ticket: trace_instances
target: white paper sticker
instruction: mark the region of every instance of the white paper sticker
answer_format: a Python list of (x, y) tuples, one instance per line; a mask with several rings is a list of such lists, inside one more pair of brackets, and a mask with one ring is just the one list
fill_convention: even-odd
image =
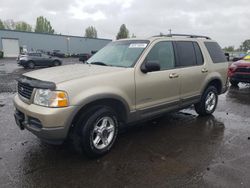
[(147, 44), (145, 43), (134, 43), (130, 44), (129, 48), (146, 48)]

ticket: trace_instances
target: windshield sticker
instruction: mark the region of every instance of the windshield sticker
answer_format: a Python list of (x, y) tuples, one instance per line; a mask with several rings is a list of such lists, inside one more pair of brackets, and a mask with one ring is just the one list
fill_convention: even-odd
[(145, 43), (134, 43), (130, 44), (129, 48), (146, 48), (147, 44)]

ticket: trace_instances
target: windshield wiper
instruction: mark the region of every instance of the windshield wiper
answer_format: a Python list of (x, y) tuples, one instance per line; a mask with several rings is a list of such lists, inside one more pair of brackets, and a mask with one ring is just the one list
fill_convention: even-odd
[(108, 65), (102, 62), (92, 62), (88, 64), (100, 65), (104, 66), (108, 66)]

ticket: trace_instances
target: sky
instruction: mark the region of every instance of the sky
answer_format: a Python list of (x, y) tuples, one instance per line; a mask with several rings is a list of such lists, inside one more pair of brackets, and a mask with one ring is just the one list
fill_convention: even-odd
[(246, 39), (250, 39), (250, 4), (249, 0), (177, 0), (100, 0), (0, 0), (0, 20), (12, 19), (15, 21), (24, 21), (31, 24), (34, 28), (37, 16), (45, 16), (51, 23), (56, 32), (67, 35), (83, 36), (87, 27), (91, 25), (97, 29), (99, 39), (100, 38), (115, 39), (117, 33), (122, 24), (126, 24), (130, 34), (134, 33), (138, 37), (149, 37), (160, 33), (168, 34), (170, 28), (173, 33), (206, 35), (219, 42), (222, 47), (231, 45), (238, 47)]

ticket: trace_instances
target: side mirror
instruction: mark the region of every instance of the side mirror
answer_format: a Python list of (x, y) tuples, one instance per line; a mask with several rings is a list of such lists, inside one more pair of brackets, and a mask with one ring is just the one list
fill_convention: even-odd
[(141, 68), (141, 71), (144, 73), (152, 72), (161, 70), (160, 69), (160, 66), (158, 62), (154, 61), (145, 61), (145, 64), (144, 62)]

